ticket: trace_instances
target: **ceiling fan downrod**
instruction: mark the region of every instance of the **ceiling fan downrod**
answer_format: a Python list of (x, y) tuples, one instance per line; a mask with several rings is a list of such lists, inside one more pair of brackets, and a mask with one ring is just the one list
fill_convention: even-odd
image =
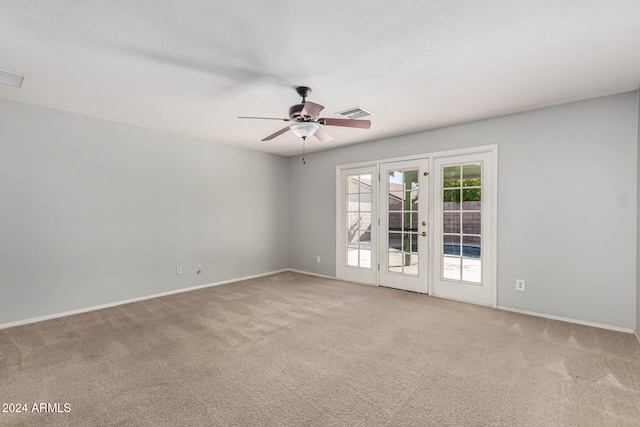
[(310, 87), (302, 86), (298, 86), (300, 87), (296, 87), (296, 91), (302, 98), (302, 104), (306, 104), (306, 97), (308, 97), (312, 91)]

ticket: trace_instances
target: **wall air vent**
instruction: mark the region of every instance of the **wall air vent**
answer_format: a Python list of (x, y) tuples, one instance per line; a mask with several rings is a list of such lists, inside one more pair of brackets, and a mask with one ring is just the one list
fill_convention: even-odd
[(3, 84), (15, 87), (21, 87), (24, 77), (24, 75), (0, 69), (0, 83)]
[(361, 107), (354, 107), (337, 113), (336, 114), (348, 119), (357, 119), (365, 117), (370, 116), (373, 114), (366, 110)]

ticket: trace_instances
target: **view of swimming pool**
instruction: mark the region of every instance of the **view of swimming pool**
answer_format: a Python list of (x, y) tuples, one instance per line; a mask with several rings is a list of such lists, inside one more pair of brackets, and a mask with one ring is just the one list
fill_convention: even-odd
[[(462, 256), (472, 258), (480, 258), (481, 254), (481, 247), (474, 245), (463, 245), (462, 252), (463, 250)], [(444, 255), (453, 255), (460, 256), (460, 244), (444, 244)]]

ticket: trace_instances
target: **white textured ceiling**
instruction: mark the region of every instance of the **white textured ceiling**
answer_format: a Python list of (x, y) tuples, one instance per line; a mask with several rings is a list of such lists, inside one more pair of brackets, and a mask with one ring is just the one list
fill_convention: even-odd
[(240, 119), (236, 116), (287, 117), (288, 108), (301, 100), (292, 88), (303, 84), (314, 88), (309, 100), (326, 106), (322, 116), (335, 117), (336, 112), (358, 105), (374, 113), (370, 130), (326, 127), (335, 140), (325, 145), (310, 137), (307, 150), (319, 150), (609, 94), (633, 90), (640, 86), (640, 0), (476, 0), (348, 1), (322, 0), (311, 2), (200, 0), (165, 1), (157, 0), (0, 0), (0, 68), (26, 75), (21, 89), (0, 85), (0, 97), (284, 155), (298, 154), (302, 141), (289, 132), (267, 143), (259, 140), (285, 126), (284, 122)]

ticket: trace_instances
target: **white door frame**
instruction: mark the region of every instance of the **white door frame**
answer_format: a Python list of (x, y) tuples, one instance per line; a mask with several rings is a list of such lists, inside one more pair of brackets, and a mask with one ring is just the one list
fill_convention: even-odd
[[(341, 234), (344, 226), (342, 198), (342, 178), (344, 170), (360, 168), (373, 167), (379, 172), (382, 163), (429, 158), (429, 170), (433, 172), (435, 159), (439, 159), (470, 154), (490, 153), (492, 159), (491, 164), (491, 195), (492, 213), (487, 220), (491, 221), (491, 245), (482, 249), (489, 252), (490, 259), (485, 267), (490, 269), (490, 285), (492, 289), (491, 307), (497, 307), (497, 208), (498, 148), (497, 144), (488, 145), (407, 156), (382, 159), (336, 166), (336, 246), (336, 278), (346, 280), (343, 274), (343, 270), (340, 266), (343, 260), (344, 251), (341, 246)], [(434, 232), (433, 221), (434, 204), (433, 199), (436, 184), (433, 179), (428, 179), (428, 192), (430, 196), (429, 205), (428, 243), (429, 261), (428, 294), (433, 295), (434, 291), (434, 261), (435, 255), (440, 252), (434, 250), (432, 237)], [(373, 285), (379, 286), (380, 280), (376, 270), (375, 280), (360, 282)], [(379, 216), (380, 209), (378, 200), (374, 209)], [(380, 230), (378, 225), (377, 229), (378, 237), (377, 241), (380, 242), (379, 236)]]

